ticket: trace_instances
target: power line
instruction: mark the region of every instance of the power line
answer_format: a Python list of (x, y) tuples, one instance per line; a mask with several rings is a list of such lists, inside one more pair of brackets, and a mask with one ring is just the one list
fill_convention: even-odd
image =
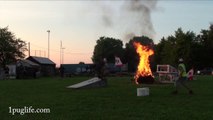
[(42, 50), (35, 50), (31, 49), (31, 53), (32, 51), (31, 55), (43, 57), (46, 57), (46, 51)]
[[(83, 55), (88, 54), (92, 54), (92, 52), (74, 52), (66, 51), (68, 52), (64, 52), (64, 54), (82, 54)], [(37, 48), (40, 48), (46, 50), (47, 48), (34, 44), (30, 43), (32, 47), (33, 46)], [(55, 52), (60, 53), (60, 51), (59, 50), (51, 49), (50, 50), (51, 52)]]

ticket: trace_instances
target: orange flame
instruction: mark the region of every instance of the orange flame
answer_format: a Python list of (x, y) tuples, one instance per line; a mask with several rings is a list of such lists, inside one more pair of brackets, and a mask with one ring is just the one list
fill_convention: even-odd
[(144, 46), (137, 42), (134, 42), (133, 44), (136, 49), (136, 51), (139, 55), (140, 58), (139, 65), (138, 64), (136, 75), (134, 77), (136, 84), (138, 84), (138, 79), (141, 75), (142, 77), (145, 76), (153, 76), (152, 73), (151, 68), (150, 70), (149, 56), (153, 55), (154, 53), (154, 51), (147, 46)]

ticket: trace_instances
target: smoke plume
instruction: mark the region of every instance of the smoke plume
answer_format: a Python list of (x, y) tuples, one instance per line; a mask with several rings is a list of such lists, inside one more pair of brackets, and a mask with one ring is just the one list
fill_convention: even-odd
[[(106, 6), (102, 7), (103, 15), (102, 17), (104, 25), (108, 27), (112, 27), (119, 26), (119, 30), (123, 30), (123, 39), (128, 40), (135, 36), (141, 36), (143, 35), (153, 39), (155, 35), (155, 31), (152, 23), (151, 16), (152, 11), (156, 9), (157, 1), (158, 0), (124, 0), (120, 6), (118, 10), (116, 10), (111, 7), (106, 7), (110, 5), (104, 5)], [(112, 12), (112, 11), (116, 11), (117, 12)], [(115, 13), (118, 12), (117, 14)]]

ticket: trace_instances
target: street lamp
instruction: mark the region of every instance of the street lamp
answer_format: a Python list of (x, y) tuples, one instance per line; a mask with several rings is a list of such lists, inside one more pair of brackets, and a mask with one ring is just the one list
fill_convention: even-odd
[(48, 34), (48, 59), (49, 57), (49, 42), (50, 34), (50, 30), (47, 30)]
[(65, 49), (62, 44), (62, 41), (60, 41), (61, 45), (60, 43), (60, 64), (63, 64), (64, 60), (64, 49)]

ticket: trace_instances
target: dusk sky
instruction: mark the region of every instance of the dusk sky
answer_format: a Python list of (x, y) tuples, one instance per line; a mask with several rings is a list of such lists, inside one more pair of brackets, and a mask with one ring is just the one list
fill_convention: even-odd
[[(133, 3), (130, 1), (120, 0), (114, 1), (110, 0), (96, 1), (85, 1), (83, 0), (79, 1), (75, 0), (59, 1), (48, 1), (0, 1), (0, 27), (3, 28), (8, 26), (10, 31), (15, 32), (16, 37), (31, 43), (31, 56), (38, 56), (47, 57), (48, 35), (47, 30), (50, 30), (50, 59), (54, 61), (57, 65), (60, 64), (60, 41), (62, 41), (64, 49), (64, 63), (78, 63), (82, 61), (86, 63), (92, 63), (91, 59), (96, 41), (99, 37), (104, 36), (116, 38), (122, 40), (124, 44), (129, 40), (128, 36), (133, 34), (139, 36), (144, 35), (153, 39), (155, 43), (158, 43), (161, 38), (175, 33), (173, 32), (180, 27), (185, 31), (194, 31), (195, 33), (199, 33), (201, 29), (208, 29), (210, 23), (213, 23), (213, 1), (208, 0), (202, 1), (197, 0), (186, 1), (188, 0), (175, 1), (163, 0), (155, 1), (157, 0), (147, 1), (143, 0)], [(141, 6), (145, 6), (146, 9), (140, 9)], [(132, 6), (135, 7), (133, 10)]]

